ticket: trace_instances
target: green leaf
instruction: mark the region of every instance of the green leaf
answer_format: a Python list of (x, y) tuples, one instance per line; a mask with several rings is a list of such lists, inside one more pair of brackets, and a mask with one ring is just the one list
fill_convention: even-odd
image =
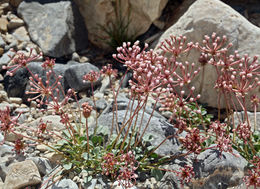
[(86, 160), (88, 160), (89, 156), (88, 158), (88, 152), (87, 154), (86, 152), (82, 154), (82, 158)]
[(153, 153), (147, 158), (152, 158), (157, 159), (159, 157), (158, 154), (154, 153)]
[(91, 141), (92, 141), (94, 145), (99, 144), (101, 144), (103, 141), (103, 137), (101, 136), (94, 135), (96, 136), (91, 137)]
[(93, 149), (93, 153), (97, 155), (100, 154), (101, 149), (100, 146), (98, 146)]
[(72, 167), (72, 163), (67, 163), (69, 164), (64, 164), (63, 167), (65, 170), (70, 170)]
[(163, 175), (164, 175), (162, 171), (158, 169), (153, 169), (151, 170), (151, 174), (154, 178), (155, 177), (156, 180), (159, 181), (162, 179)]

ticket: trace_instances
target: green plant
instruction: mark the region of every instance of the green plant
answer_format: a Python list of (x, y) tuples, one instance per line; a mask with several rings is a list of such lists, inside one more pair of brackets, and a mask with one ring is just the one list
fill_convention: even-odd
[(136, 34), (129, 34), (129, 27), (131, 23), (131, 7), (128, 8), (126, 15), (122, 14), (122, 9), (121, 0), (113, 0), (112, 3), (114, 10), (115, 15), (115, 19), (108, 24), (108, 26), (98, 25), (101, 30), (104, 31), (107, 36), (102, 39), (115, 51), (117, 47), (121, 46), (123, 42), (134, 42), (136, 39)]

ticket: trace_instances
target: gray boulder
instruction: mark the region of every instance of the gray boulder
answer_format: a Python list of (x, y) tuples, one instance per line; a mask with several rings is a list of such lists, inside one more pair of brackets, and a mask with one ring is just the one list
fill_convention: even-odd
[[(239, 157), (234, 156), (230, 153), (224, 152), (221, 155), (218, 150), (213, 149), (209, 149), (198, 155), (197, 160), (195, 160), (193, 164), (195, 173), (198, 178), (197, 183), (195, 181), (193, 184), (193, 188), (208, 189), (218, 189), (219, 187), (224, 188), (229, 187), (236, 186), (240, 185), (243, 181), (244, 174), (244, 170), (247, 166), (247, 162), (244, 158), (239, 155)], [(235, 150), (232, 151), (236, 155), (240, 154)]]
[[(174, 159), (172, 163), (168, 164), (166, 168), (170, 170), (178, 171), (186, 165), (193, 166), (195, 175), (195, 180), (190, 183), (186, 183), (190, 188), (199, 189), (224, 189), (228, 187), (232, 187), (240, 185), (243, 181), (244, 171), (247, 165), (247, 161), (241, 156), (237, 157), (229, 153), (224, 152), (220, 155), (219, 151), (214, 149), (209, 149), (198, 155), (196, 159), (191, 155)], [(184, 187), (181, 187), (180, 181), (176, 174), (172, 172), (166, 172), (166, 173), (160, 182), (160, 188), (174, 188), (178, 189)], [(238, 154), (238, 151), (233, 150), (234, 154)]]
[(0, 47), (4, 47), (5, 45), (6, 44), (1, 35), (0, 36)]
[(11, 57), (15, 55), (15, 53), (14, 52), (9, 50), (8, 52), (4, 53), (0, 59), (0, 71), (2, 71), (2, 66), (6, 65), (11, 61)]
[(43, 176), (51, 172), (52, 171), (52, 167), (50, 161), (48, 159), (41, 157), (30, 157), (26, 159), (28, 160), (32, 160), (35, 164), (36, 165), (41, 176)]
[(44, 54), (45, 55), (53, 57), (60, 57), (71, 54), (77, 50), (81, 50), (85, 48), (87, 44), (87, 32), (84, 23), (78, 10), (76, 6), (73, 1), (56, 1), (49, 1), (43, 0), (32, 1), (26, 0), (21, 3), (18, 8), (18, 13), (23, 19), (27, 25), (29, 34), (31, 38), (34, 42), (40, 46)]
[(53, 185), (52, 184), (51, 189), (78, 189), (78, 188), (77, 184), (70, 179), (63, 179), (57, 182)]
[[(84, 63), (82, 64), (76, 64), (71, 66), (65, 71), (64, 76), (65, 81), (68, 83), (69, 88), (72, 88), (77, 91), (81, 91), (91, 88), (91, 84), (89, 81), (83, 82), (83, 76), (91, 71), (99, 72), (99, 69), (95, 66), (89, 63)], [(94, 82), (94, 86), (99, 85), (101, 85), (101, 78), (98, 78), (100, 79), (96, 82)]]
[(9, 169), (8, 173), (6, 176), (4, 184), (4, 189), (14, 189), (23, 188), (23, 187), (36, 185), (41, 183), (41, 178), (37, 167), (33, 161), (31, 160), (26, 160), (22, 162), (17, 162), (12, 164), (8, 167)]

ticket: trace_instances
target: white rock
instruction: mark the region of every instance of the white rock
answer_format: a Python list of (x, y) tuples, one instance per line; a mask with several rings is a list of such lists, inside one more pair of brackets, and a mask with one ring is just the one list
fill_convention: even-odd
[(35, 120), (28, 124), (31, 126), (35, 128), (37, 128), (41, 120), (44, 122), (42, 123), (47, 123), (47, 129), (50, 130), (57, 130), (57, 131), (65, 129), (65, 126), (60, 122), (61, 120), (60, 116), (56, 115), (47, 115), (49, 116), (44, 116), (39, 118)]
[(9, 166), (9, 170), (7, 176), (6, 176), (3, 189), (19, 189), (23, 187), (31, 185), (35, 185), (41, 183), (41, 177), (39, 173), (38, 169), (35, 164), (32, 160), (24, 160), (26, 161), (14, 163)]
[(41, 145), (37, 145), (36, 148), (38, 150), (41, 152), (44, 152), (48, 150), (46, 146), (47, 145), (45, 145), (39, 144)]
[(22, 26), (14, 30), (14, 32), (12, 33), (18, 41), (30, 41), (30, 38), (26, 29), (24, 26)]
[(80, 57), (77, 52), (74, 52), (72, 55), (72, 60), (77, 61), (79, 61)]
[(21, 105), (22, 103), (22, 98), (16, 97), (10, 97), (9, 99), (11, 103), (13, 103)]
[(14, 18), (10, 20), (7, 26), (9, 30), (15, 29), (19, 27), (24, 25), (24, 21), (22, 19), (18, 18)]
[(8, 99), (8, 96), (6, 92), (4, 91), (0, 91), (0, 102), (6, 101), (6, 102), (10, 101)]

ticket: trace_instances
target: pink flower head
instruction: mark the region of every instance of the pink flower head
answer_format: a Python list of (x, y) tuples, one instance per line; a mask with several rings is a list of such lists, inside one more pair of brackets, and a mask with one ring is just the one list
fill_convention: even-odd
[(249, 126), (247, 123), (240, 123), (235, 130), (235, 131), (240, 139), (244, 140), (244, 142), (246, 145), (248, 140), (249, 142), (252, 133), (251, 130), (250, 124)]
[(10, 132), (13, 127), (19, 124), (17, 123), (19, 116), (18, 116), (15, 118), (11, 117), (11, 112), (9, 106), (7, 106), (4, 110), (0, 110), (0, 131), (1, 131), (5, 132), (3, 133)]
[(119, 174), (117, 178), (118, 182), (119, 180), (119, 184), (120, 184), (127, 188), (132, 187), (136, 182), (136, 178), (139, 176), (135, 173), (135, 169), (136, 171), (138, 167), (138, 163), (135, 158), (134, 154), (130, 151), (124, 154), (121, 154), (120, 159), (120, 165)]
[(115, 69), (112, 69), (112, 65), (110, 64), (106, 65), (108, 66), (103, 66), (101, 70), (101, 73), (104, 75), (111, 76), (112, 74), (115, 78), (117, 76), (117, 72), (119, 72)]
[(107, 175), (109, 175), (113, 178), (115, 178), (116, 177), (117, 167), (119, 164), (117, 158), (113, 155), (115, 154), (109, 153), (107, 153), (103, 158), (103, 162), (101, 164), (102, 170), (102, 174), (109, 176)]
[(92, 70), (93, 71), (88, 72), (90, 73), (84, 75), (83, 78), (83, 82), (88, 81), (90, 81), (92, 84), (92, 82), (96, 82), (99, 78), (100, 76), (100, 72), (96, 72)]
[(53, 69), (55, 65), (55, 59), (46, 58), (46, 59), (42, 65), (43, 68), (46, 69)]
[(198, 154), (203, 150), (202, 148), (202, 144), (206, 139), (206, 137), (200, 135), (200, 130), (197, 128), (193, 128), (189, 130), (187, 130), (188, 132), (185, 138), (180, 137), (179, 139), (182, 144), (187, 150), (196, 154)]
[(217, 148), (220, 152), (221, 155), (224, 150), (224, 152), (228, 152), (232, 154), (233, 154), (232, 141), (229, 136), (225, 135), (222, 136), (217, 138), (218, 139), (214, 142), (217, 144)]
[(195, 176), (195, 174), (193, 170), (193, 167), (186, 165), (182, 168), (180, 168), (180, 171), (176, 171), (177, 173), (177, 175), (180, 179), (182, 187), (183, 186), (185, 182), (186, 183), (190, 183), (191, 181)]
[(172, 35), (171, 34), (170, 39), (167, 39), (161, 43), (160, 47), (163, 51), (164, 53), (168, 52), (172, 54), (174, 57), (178, 57), (181, 54), (190, 51), (194, 46), (194, 44), (192, 42), (188, 43), (186, 43), (186, 37), (181, 35), (182, 36), (177, 37)]
[(252, 186), (254, 186), (255, 189), (260, 187), (260, 157), (256, 156), (255, 156), (252, 158), (254, 159), (249, 162), (254, 166), (250, 168), (248, 172), (247, 176), (244, 177), (244, 180), (247, 186), (247, 187)]
[(22, 153), (23, 149), (24, 151), (25, 146), (23, 142), (22, 143), (21, 139), (17, 139), (15, 142), (13, 151), (14, 151), (18, 154)]
[(19, 69), (24, 67), (28, 69), (27, 67), (28, 63), (29, 63), (37, 59), (43, 55), (41, 54), (37, 55), (33, 55), (32, 52), (32, 48), (29, 55), (30, 56), (26, 56), (24, 53), (20, 52), (17, 52), (15, 56), (14, 55), (12, 61), (11, 59), (11, 64), (13, 65), (9, 66), (4, 66), (1, 68), (6, 69), (10, 70), (8, 72), (7, 70), (7, 75), (13, 76), (14, 73)]
[(89, 105), (88, 102), (84, 102), (82, 105), (83, 110), (83, 114), (85, 118), (88, 118), (91, 114), (92, 108), (93, 110), (92, 106)]
[[(49, 98), (52, 98), (54, 101), (54, 91), (60, 87), (61, 87), (61, 85), (60, 81), (62, 77), (63, 76), (58, 76), (54, 82), (54, 83), (51, 84), (50, 82), (51, 76), (52, 75), (54, 74), (52, 70), (50, 70), (46, 72), (46, 78), (47, 78), (45, 82), (36, 74), (29, 78), (31, 87), (29, 91), (26, 91), (26, 94), (34, 94), (34, 95), (38, 94), (38, 95), (32, 98), (29, 98), (28, 101), (31, 101), (36, 100), (36, 103), (37, 101), (39, 107), (45, 103), (46, 105), (48, 102)], [(37, 98), (41, 98), (41, 100), (39, 99)]]
[(216, 33), (212, 33), (211, 37), (210, 37), (207, 35), (205, 35), (203, 42), (204, 46), (201, 46), (197, 45), (198, 48), (204, 53), (210, 55), (217, 55), (222, 53), (226, 53), (228, 49), (233, 45), (230, 42), (228, 45), (224, 46), (225, 45), (227, 41), (227, 37), (225, 36), (224, 36), (221, 38), (216, 35)]

